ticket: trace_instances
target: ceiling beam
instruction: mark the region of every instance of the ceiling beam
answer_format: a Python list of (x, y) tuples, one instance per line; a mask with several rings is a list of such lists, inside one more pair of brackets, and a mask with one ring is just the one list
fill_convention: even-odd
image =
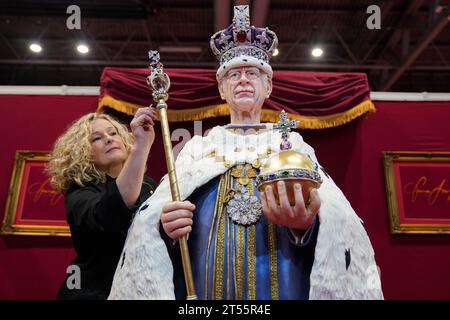
[[(167, 40), (159, 43), (155, 42), (155, 44), (162, 46), (170, 46), (179, 45), (191, 47), (194, 46), (209, 46), (209, 43), (202, 41), (189, 41), (191, 40), (183, 41), (179, 40), (175, 43), (171, 37), (171, 41)], [(83, 42), (91, 46), (95, 42), (100, 45), (108, 45), (121, 46), (128, 38), (114, 39), (116, 40), (106, 39), (100, 39), (89, 39)], [(312, 45), (304, 39), (300, 38), (293, 42), (284, 42), (279, 44), (279, 46), (287, 50), (293, 46), (302, 47), (309, 47)], [(26, 38), (4, 37), (12, 46), (23, 46), (24, 44), (28, 44), (34, 41), (37, 41), (36, 38)], [(73, 44), (77, 39), (48, 38), (46, 37), (41, 40), (49, 44), (57, 44), (61, 45), (68, 44)], [(146, 37), (139, 37), (135, 35), (128, 45), (149, 45)], [(342, 47), (342, 42), (328, 42), (322, 45), (326, 48)], [(442, 42), (435, 42), (435, 45), (442, 49), (446, 49), (450, 48), (450, 41), (446, 43)]]
[[(24, 0), (11, 1), (5, 0), (0, 3), (0, 11), (3, 15), (14, 16), (43, 16), (66, 17), (68, 16), (66, 10), (70, 3), (66, 1), (22, 1)], [(80, 5), (81, 12), (83, 17), (102, 18), (135, 19), (143, 19), (147, 17), (147, 11), (144, 5), (138, 4), (119, 4), (109, 3), (108, 5), (100, 4), (92, 4), (84, 3)]]
[(385, 50), (394, 48), (400, 40), (401, 38), (402, 31), (402, 27), (406, 22), (408, 20), (418, 12), (424, 1), (425, 0), (414, 0), (409, 3), (409, 5), (397, 23), (394, 31), (384, 47), (381, 52), (380, 55), (381, 56)]
[(440, 50), (435, 44), (436, 43), (432, 42), (431, 45), (441, 60), (444, 65), (448, 66), (449, 64), (449, 63)]
[(125, 42), (123, 42), (122, 46), (120, 48), (112, 58), (112, 60), (116, 60), (120, 55), (122, 52), (128, 45), (135, 35), (136, 34), (136, 30), (133, 30), (131, 34), (130, 34)]
[[(166, 5), (161, 5), (159, 1), (151, 1), (157, 5), (137, 3), (133, 4), (127, 3), (119, 4), (111, 2), (106, 5), (102, 4), (88, 3), (78, 4), (81, 10), (82, 17), (87, 18), (110, 19), (147, 19), (148, 17), (157, 15), (159, 11), (176, 10), (205, 9), (205, 8), (212, 9), (203, 2), (189, 1), (183, 1), (175, 3), (175, 1), (168, 1)], [(58, 1), (54, 0), (50, 1), (10, 0), (2, 0), (0, 3), (0, 11), (1, 15), (9, 16), (32, 17), (68, 17), (66, 10), (70, 3), (67, 1)], [(225, 3), (230, 0), (224, 0)]]
[[(364, 45), (364, 44), (369, 43), (373, 36), (377, 34), (377, 30), (371, 30), (365, 27), (362, 27), (355, 41), (352, 46), (352, 50), (355, 54), (356, 57), (361, 57), (364, 53), (364, 58), (361, 60), (364, 62), (370, 54), (375, 47), (374, 44), (368, 51)], [(387, 17), (389, 16), (393, 8), (393, 2), (390, 0), (386, 0), (380, 5), (381, 19), (381, 28), (384, 28)], [(378, 37), (375, 41), (376, 45), (382, 37)], [(345, 21), (342, 22), (345, 23)]]
[[(384, 33), (377, 39), (376, 43), (378, 43), (380, 39), (385, 39), (388, 35), (388, 38), (384, 46), (378, 52), (377, 64), (383, 62), (383, 56), (387, 50), (391, 50), (401, 39), (402, 27), (408, 19), (412, 19), (410, 18), (417, 13), (424, 1), (425, 0), (414, 0), (409, 2), (409, 4), (403, 12), (401, 16), (394, 25), (393, 27), (385, 29)], [(363, 61), (368, 58), (368, 55), (366, 54)]]
[[(38, 66), (42, 65), (49, 66), (112, 66), (135, 67), (146, 67), (149, 61), (141, 60), (118, 60), (114, 61), (108, 60), (74, 60), (44, 59), (23, 60), (19, 59), (0, 59), (0, 65), (25, 65)], [(395, 70), (397, 66), (391, 65), (375, 65), (371, 64), (357, 65), (353, 64), (313, 63), (271, 63), (272, 67), (276, 70), (281, 69), (299, 70), (306, 69), (337, 70)], [(414, 66), (410, 68), (410, 70), (419, 71), (450, 71), (450, 66), (429, 65), (431, 66), (422, 65), (424, 66)], [(168, 60), (163, 63), (168, 67), (193, 67), (193, 63), (188, 61)], [(196, 68), (217, 68), (217, 63), (212, 61), (194, 63)]]
[(102, 46), (90, 32), (87, 27), (86, 29), (85, 27), (84, 32), (86, 35), (90, 40), (91, 41), (89, 41), (92, 46), (96, 48), (97, 51), (101, 53), (106, 60), (110, 61), (111, 59), (110, 57), (103, 46)]
[(10, 43), (6, 37), (1, 33), (0, 32), (0, 37), (4, 42), (6, 45), (14, 55), (17, 59), (20, 59), (20, 56), (17, 51)]
[[(409, 20), (418, 12), (424, 1), (425, 0), (411, 0), (408, 5), (403, 12), (398, 20), (394, 23), (392, 27), (385, 29), (384, 33), (378, 38), (383, 40), (387, 38), (384, 46), (378, 51), (378, 55), (376, 59), (376, 64), (384, 64), (385, 54), (389, 49), (391, 51), (400, 40), (404, 24)], [(364, 56), (367, 60), (368, 55)], [(373, 72), (370, 76), (374, 76)], [(384, 79), (379, 79), (382, 81)]]
[(332, 30), (334, 34), (335, 34), (342, 46), (345, 50), (350, 58), (354, 64), (358, 64), (358, 63), (357, 59), (348, 46), (340, 34), (335, 28), (336, 27), (332, 27)]
[(382, 91), (386, 91), (390, 90), (393, 85), (403, 74), (414, 62), (417, 58), (435, 37), (446, 27), (450, 20), (450, 15), (447, 11), (443, 15), (427, 33), (423, 37), (416, 46), (411, 52), (403, 61), (400, 66), (393, 74), (389, 79), (381, 88)]

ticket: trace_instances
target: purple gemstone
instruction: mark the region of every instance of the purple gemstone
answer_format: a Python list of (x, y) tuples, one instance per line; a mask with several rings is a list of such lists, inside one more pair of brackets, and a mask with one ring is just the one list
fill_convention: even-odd
[(289, 150), (292, 146), (290, 142), (291, 141), (285, 140), (281, 142), (280, 147), (281, 150)]

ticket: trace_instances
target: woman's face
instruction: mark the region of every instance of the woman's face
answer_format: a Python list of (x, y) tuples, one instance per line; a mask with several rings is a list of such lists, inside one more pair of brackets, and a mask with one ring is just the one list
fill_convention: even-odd
[(91, 145), (91, 154), (96, 167), (100, 170), (114, 177), (116, 177), (120, 171), (127, 157), (127, 151), (123, 139), (118, 133), (115, 127), (107, 120), (99, 118), (92, 121), (91, 124), (91, 132), (89, 137), (89, 141)]

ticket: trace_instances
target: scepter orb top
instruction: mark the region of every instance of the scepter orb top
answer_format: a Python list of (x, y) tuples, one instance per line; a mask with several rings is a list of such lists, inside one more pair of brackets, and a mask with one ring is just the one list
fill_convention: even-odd
[(162, 99), (166, 101), (168, 97), (167, 93), (170, 87), (170, 79), (163, 69), (163, 65), (160, 61), (160, 55), (158, 51), (154, 50), (148, 50), (148, 56), (150, 61), (149, 66), (151, 70), (151, 74), (147, 78), (147, 83), (149, 87), (153, 90), (153, 97), (156, 102)]

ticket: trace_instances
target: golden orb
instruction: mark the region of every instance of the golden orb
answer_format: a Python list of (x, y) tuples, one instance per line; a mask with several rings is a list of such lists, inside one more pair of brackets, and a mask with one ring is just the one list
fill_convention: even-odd
[(291, 150), (283, 150), (271, 156), (261, 168), (261, 170), (257, 178), (257, 187), (260, 192), (264, 192), (267, 187), (271, 186), (274, 193), (277, 204), (279, 204), (279, 198), (277, 184), (278, 181), (284, 181), (286, 185), (286, 189), (290, 205), (295, 206), (294, 184), (299, 183), (302, 185), (302, 190), (303, 198), (306, 205), (309, 201), (309, 197), (311, 189), (320, 187), (322, 180), (319, 173), (317, 164), (306, 154)]

